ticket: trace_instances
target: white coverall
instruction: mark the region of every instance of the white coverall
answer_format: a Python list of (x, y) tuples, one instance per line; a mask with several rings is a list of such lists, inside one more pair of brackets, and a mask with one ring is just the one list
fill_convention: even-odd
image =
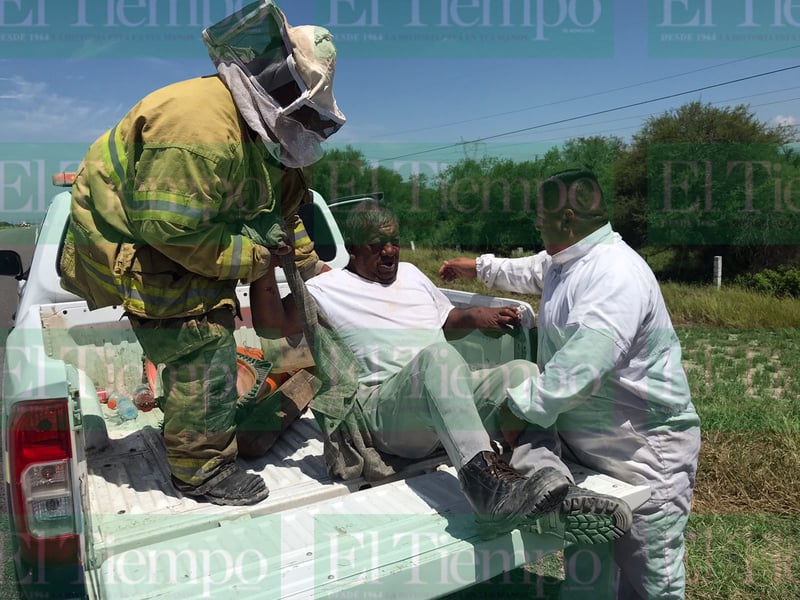
[[(616, 598), (683, 599), (685, 591), (684, 530), (689, 514), (700, 444), (699, 419), (692, 404), (687, 379), (681, 363), (681, 349), (655, 277), (646, 262), (607, 224), (571, 247), (551, 256), (544, 253), (516, 259), (499, 259), (490, 254), (477, 258), (477, 276), (492, 289), (542, 295), (538, 325), (538, 362), (541, 374), (508, 391), (510, 409), (519, 417), (541, 427), (557, 426), (564, 449), (580, 464), (632, 484), (648, 484), (653, 491), (649, 500), (635, 511), (632, 530), (613, 544), (614, 560), (621, 569)], [(567, 555), (565, 590), (583, 591), (587, 598), (616, 597), (611, 590), (580, 588), (591, 583), (592, 575), (576, 575), (570, 585), (571, 564)], [(535, 442), (514, 452), (536, 462), (536, 453), (548, 453), (548, 449), (536, 449)], [(560, 463), (544, 457), (537, 465)], [(512, 465), (522, 469), (520, 461), (512, 460)]]

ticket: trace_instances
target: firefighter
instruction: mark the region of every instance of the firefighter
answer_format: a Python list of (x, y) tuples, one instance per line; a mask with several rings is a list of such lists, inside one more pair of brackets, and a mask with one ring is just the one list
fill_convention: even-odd
[(346, 122), (334, 99), (332, 87), (336, 55), (330, 32), (318, 26), (291, 26), (272, 0), (260, 0), (203, 31), (203, 38), (218, 73), (175, 83), (147, 95), (112, 128), (91, 145), (79, 169), (72, 190), (71, 215), (61, 262), (61, 286), (85, 298), (91, 309), (112, 305), (123, 307), (147, 358), (165, 367), (162, 373), (165, 451), (175, 488), (194, 499), (225, 505), (245, 505), (261, 501), (270, 493), (261, 477), (238, 468), (235, 428), (237, 352), (233, 334), (239, 307), (235, 290), (238, 281), (251, 282), (266, 273), (272, 253), (295, 252), (295, 261), (304, 279), (328, 269), (319, 259), (296, 211), (310, 196), (301, 169), (320, 158), (320, 145)]

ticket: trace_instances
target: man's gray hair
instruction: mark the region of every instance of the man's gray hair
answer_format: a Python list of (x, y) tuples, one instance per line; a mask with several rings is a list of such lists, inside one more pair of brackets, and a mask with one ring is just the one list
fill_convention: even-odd
[(346, 247), (368, 243), (382, 227), (394, 221), (398, 221), (396, 214), (387, 206), (379, 203), (375, 200), (367, 199), (350, 210), (340, 227)]

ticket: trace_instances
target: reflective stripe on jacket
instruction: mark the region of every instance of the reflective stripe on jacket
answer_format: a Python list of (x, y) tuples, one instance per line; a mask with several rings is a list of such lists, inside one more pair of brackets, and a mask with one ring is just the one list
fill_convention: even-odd
[(297, 265), (306, 277), (316, 270), (318, 259), (296, 212), (300, 204), (310, 200), (301, 170), (285, 168), (273, 159), (241, 119), (228, 90), (217, 77), (203, 77), (180, 82), (155, 91), (137, 104), (118, 124), (92, 144), (79, 169), (72, 191), (71, 217), (61, 263), (63, 287), (85, 298), (91, 308), (119, 304), (132, 314), (148, 318), (164, 318), (203, 314), (222, 305), (237, 306), (235, 287), (238, 280), (248, 282), (263, 275), (271, 259), (268, 250), (241, 234), (242, 224), (266, 213), (284, 218), (286, 228), (295, 233)]

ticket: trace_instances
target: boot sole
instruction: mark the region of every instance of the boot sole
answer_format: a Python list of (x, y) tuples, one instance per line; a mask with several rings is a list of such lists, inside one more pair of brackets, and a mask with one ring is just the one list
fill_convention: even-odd
[(517, 528), (524, 523), (556, 510), (563, 504), (571, 486), (569, 480), (560, 472), (555, 469), (548, 468), (537, 472), (527, 481), (525, 487), (519, 492), (530, 498), (538, 498), (538, 501), (532, 504), (519, 514), (501, 515), (476, 515), (476, 521), (478, 528), (478, 533), (482, 539), (490, 539), (509, 532)]
[(558, 511), (538, 520), (534, 527), (541, 532), (555, 531), (559, 533), (567, 543), (582, 545), (602, 544), (611, 542), (621, 537), (630, 529), (632, 522), (632, 514), (629, 507), (621, 500), (573, 486), (559, 507)]

